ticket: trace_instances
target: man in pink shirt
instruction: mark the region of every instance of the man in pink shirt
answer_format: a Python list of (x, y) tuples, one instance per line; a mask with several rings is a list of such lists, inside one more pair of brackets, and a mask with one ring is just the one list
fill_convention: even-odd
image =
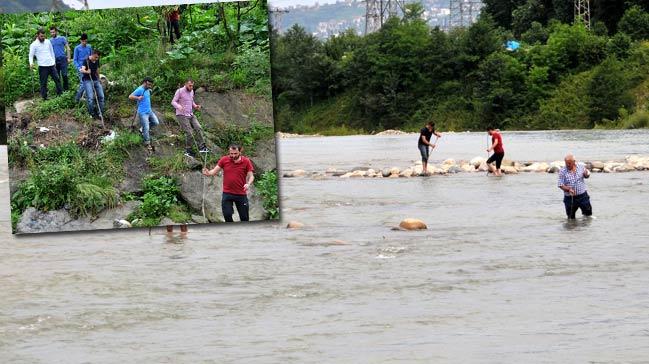
[(199, 153), (208, 153), (211, 151), (206, 147), (203, 134), (202, 129), (196, 117), (193, 113), (193, 109), (200, 110), (202, 107), (194, 102), (194, 93), (193, 88), (194, 84), (192, 80), (188, 79), (183, 87), (180, 88), (176, 91), (171, 103), (176, 110), (176, 117), (184, 131), (186, 138), (185, 145), (186, 149), (185, 156), (195, 157), (192, 147), (193, 142), (197, 142), (199, 147)]
[(249, 221), (249, 202), (247, 197), (247, 193), (254, 180), (254, 168), (251, 161), (248, 158), (241, 155), (241, 146), (234, 144), (229, 146), (229, 151), (228, 156), (223, 156), (212, 170), (203, 167), (202, 174), (206, 176), (215, 176), (223, 169), (223, 178), (222, 199), (221, 206), (225, 222), (234, 222), (232, 217), (234, 213), (233, 204), (236, 204), (237, 210), (241, 221)]

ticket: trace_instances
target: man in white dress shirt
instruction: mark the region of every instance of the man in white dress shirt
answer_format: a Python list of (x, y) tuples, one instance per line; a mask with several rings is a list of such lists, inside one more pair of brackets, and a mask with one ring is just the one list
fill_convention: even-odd
[(56, 62), (53, 48), (50, 41), (45, 38), (45, 33), (43, 29), (38, 29), (35, 41), (30, 45), (29, 60), (30, 69), (33, 69), (34, 65), (34, 57), (36, 57), (39, 72), (40, 92), (41, 96), (45, 101), (47, 98), (47, 86), (48, 76), (51, 76), (55, 83), (57, 95), (61, 95), (62, 89), (59, 77), (56, 70)]

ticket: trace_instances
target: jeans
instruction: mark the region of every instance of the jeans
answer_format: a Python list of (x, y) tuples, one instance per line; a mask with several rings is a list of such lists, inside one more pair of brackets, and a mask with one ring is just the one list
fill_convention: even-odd
[(148, 144), (150, 143), (150, 127), (154, 127), (159, 125), (159, 121), (157, 117), (153, 111), (147, 113), (138, 113), (138, 115), (142, 129), (142, 135), (145, 143)]
[(75, 95), (75, 102), (77, 102), (78, 103), (85, 92), (84, 82), (83, 79), (83, 75), (78, 71), (77, 70), (77, 74), (79, 78), (79, 86)]
[(94, 117), (98, 115), (98, 113), (94, 111), (96, 107), (95, 102), (98, 101), (99, 105), (99, 110), (103, 116), (104, 112), (104, 95), (102, 86), (99, 80), (93, 80), (95, 81), (88, 80), (84, 80), (83, 84), (86, 95), (87, 102), (88, 108), (88, 112)]
[(429, 157), (429, 148), (428, 146), (423, 144), (419, 144), (418, 147), (422, 158), (422, 162), (425, 163), (428, 161)]
[(249, 206), (248, 199), (246, 195), (236, 195), (223, 192), (222, 197), (221, 205), (223, 214), (225, 222), (234, 222), (232, 217), (234, 212), (233, 203), (235, 204), (240, 217), (240, 221), (249, 221)]
[(66, 92), (69, 88), (68, 69), (68, 63), (67, 58), (68, 57), (65, 56), (61, 57), (57, 57), (55, 61), (56, 65), (57, 75), (59, 75), (62, 80), (63, 86), (63, 88)]
[(583, 216), (592, 216), (592, 208), (589, 196), (587, 192), (582, 193), (582, 194), (574, 196), (564, 196), (564, 204), (567, 215), (569, 219), (575, 219), (577, 210), (581, 209)]
[(48, 76), (51, 76), (55, 83), (57, 95), (61, 95), (62, 91), (60, 80), (57, 74), (56, 66), (49, 66), (45, 67), (43, 66), (39, 66), (39, 71), (40, 93), (44, 100), (48, 99), (47, 98), (47, 86)]

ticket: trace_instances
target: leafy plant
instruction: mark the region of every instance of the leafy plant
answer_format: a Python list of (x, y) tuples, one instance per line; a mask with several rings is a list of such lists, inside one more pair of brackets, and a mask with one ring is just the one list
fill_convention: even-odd
[(254, 181), (256, 188), (263, 200), (263, 206), (268, 215), (269, 219), (275, 219), (279, 218), (279, 205), (278, 184), (277, 171), (267, 171)]
[(132, 213), (128, 217), (130, 221), (137, 219), (142, 221), (135, 225), (142, 226), (155, 226), (159, 224), (162, 217), (166, 216), (169, 212), (172, 206), (178, 203), (178, 199), (179, 189), (174, 179), (169, 177), (164, 176), (157, 178), (145, 178), (143, 182), (143, 188), (144, 194), (142, 198), (142, 203), (136, 211)]

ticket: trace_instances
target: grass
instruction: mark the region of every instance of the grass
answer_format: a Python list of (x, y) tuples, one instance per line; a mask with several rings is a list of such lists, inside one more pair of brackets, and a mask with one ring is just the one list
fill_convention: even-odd
[(178, 204), (174, 204), (169, 209), (168, 216), (173, 222), (178, 223), (186, 223), (191, 222), (191, 215), (188, 210), (187, 206), (182, 205)]
[(625, 129), (630, 129), (645, 128), (649, 127), (649, 112), (641, 110), (634, 113), (621, 121), (621, 127)]
[(176, 174), (182, 172), (189, 170), (188, 169), (183, 152), (179, 151), (174, 155), (170, 156), (166, 156), (160, 157), (154, 156), (149, 158), (149, 165), (153, 173), (160, 174)]

